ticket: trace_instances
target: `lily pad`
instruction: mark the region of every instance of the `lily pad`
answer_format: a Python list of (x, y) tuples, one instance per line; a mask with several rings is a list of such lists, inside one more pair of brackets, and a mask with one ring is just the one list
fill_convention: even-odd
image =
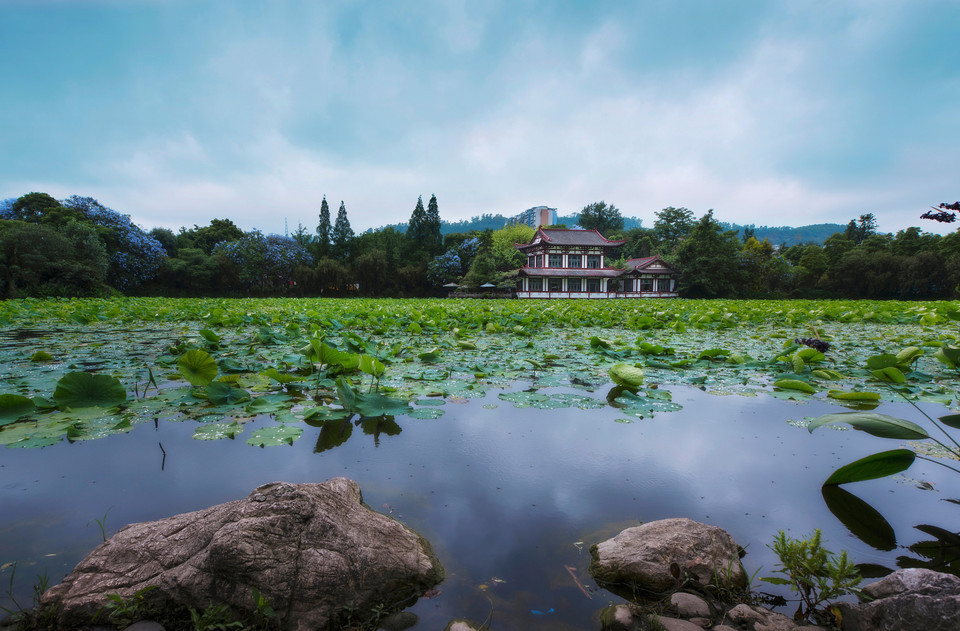
[(199, 440), (214, 440), (226, 438), (233, 439), (237, 434), (242, 433), (243, 429), (242, 425), (237, 422), (225, 423), (210, 423), (198, 426), (194, 432), (193, 438)]
[(69, 373), (58, 381), (53, 398), (60, 408), (113, 407), (123, 403), (127, 398), (125, 389), (117, 378), (107, 375), (93, 374), (79, 371)]
[(0, 397), (0, 426), (11, 423), (24, 416), (33, 412), (36, 408), (35, 403), (30, 399), (21, 395), (9, 394), (2, 394)]
[(247, 439), (247, 444), (260, 447), (275, 446), (286, 444), (290, 445), (302, 435), (303, 428), (287, 425), (278, 425), (259, 429), (253, 432), (250, 438)]

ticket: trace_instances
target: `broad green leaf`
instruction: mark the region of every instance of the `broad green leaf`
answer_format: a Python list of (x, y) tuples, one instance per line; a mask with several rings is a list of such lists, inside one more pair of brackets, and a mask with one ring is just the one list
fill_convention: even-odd
[(591, 347), (596, 349), (597, 348), (610, 348), (611, 344), (611, 341), (597, 336), (592, 336), (589, 341)]
[(2, 394), (0, 397), (0, 426), (11, 423), (24, 416), (33, 412), (36, 408), (35, 403), (30, 399), (21, 395), (11, 394)]
[(212, 382), (216, 377), (218, 373), (218, 367), (215, 361), (206, 351), (194, 349), (186, 352), (177, 362), (179, 371), (188, 382), (195, 386), (204, 386)]
[(472, 341), (460, 340), (456, 343), (458, 347), (464, 350), (476, 350), (477, 348), (476, 344)]
[(887, 438), (906, 440), (929, 439), (928, 433), (920, 426), (909, 421), (882, 414), (871, 412), (858, 411), (854, 412), (833, 413), (821, 416), (812, 420), (808, 426), (808, 431), (812, 433), (816, 429), (824, 425), (837, 424), (848, 424), (855, 428), (875, 436)]
[(50, 361), (55, 358), (49, 353), (40, 349), (39, 351), (35, 352), (31, 357), (31, 362), (37, 362)]
[(882, 354), (869, 357), (867, 360), (867, 367), (872, 370), (881, 370), (888, 367), (896, 367), (899, 363), (897, 356), (890, 354)]
[(406, 401), (385, 396), (378, 393), (370, 393), (368, 394), (357, 394), (355, 401), (355, 409), (362, 417), (374, 417), (386, 415), (398, 415), (411, 413), (412, 409)]
[(625, 363), (618, 363), (608, 369), (608, 373), (613, 381), (618, 385), (631, 388), (639, 387), (643, 382), (644, 374), (642, 369)]
[(232, 405), (250, 400), (250, 395), (246, 390), (232, 386), (226, 383), (218, 382), (214, 382), (206, 385), (205, 392), (209, 400), (213, 405), (220, 406)]
[(348, 382), (343, 377), (339, 377), (336, 382), (336, 387), (339, 399), (344, 410), (352, 413), (356, 413), (356, 394)]
[(282, 394), (271, 394), (258, 397), (248, 404), (245, 409), (248, 413), (255, 414), (269, 414), (278, 412), (289, 408), (292, 400), (290, 396)]
[(950, 427), (960, 429), (960, 414), (953, 414), (951, 415), (941, 416), (938, 420), (942, 423)]
[(361, 355), (359, 361), (359, 369), (365, 373), (375, 377), (380, 377), (385, 372), (386, 368), (384, 364), (379, 359), (366, 355)]
[(340, 408), (332, 408), (324, 406), (309, 410), (304, 416), (304, 420), (310, 424), (316, 426), (322, 426), (325, 422), (345, 420), (354, 414), (350, 411)]
[(288, 373), (281, 373), (275, 368), (270, 368), (260, 373), (261, 374), (281, 384), (286, 384), (298, 381), (302, 381), (304, 378), (299, 375)]
[(774, 386), (783, 389), (799, 391), (808, 394), (813, 394), (816, 392), (816, 388), (807, 382), (797, 379), (780, 379), (774, 382)]
[(881, 369), (872, 371), (873, 375), (880, 380), (894, 383), (901, 384), (906, 382), (906, 378), (899, 368), (893, 366), (889, 366)]
[(439, 361), (442, 355), (438, 348), (433, 348), (432, 350), (418, 354), (418, 358), (425, 363), (433, 363)]
[(878, 453), (866, 457), (844, 466), (837, 470), (824, 482), (825, 486), (835, 485), (881, 478), (901, 472), (909, 468), (915, 459), (916, 455), (913, 451), (906, 449), (898, 449)]
[(199, 333), (204, 339), (213, 344), (217, 344), (221, 341), (221, 337), (209, 329), (202, 329)]
[(259, 429), (253, 432), (250, 438), (247, 439), (247, 444), (260, 447), (275, 446), (286, 444), (290, 445), (302, 435), (303, 428), (287, 425), (278, 425)]
[(208, 423), (197, 427), (194, 432), (193, 438), (199, 440), (213, 440), (227, 438), (233, 439), (238, 434), (242, 433), (243, 427), (237, 422), (226, 423), (221, 422), (217, 423)]
[(58, 381), (53, 397), (59, 408), (113, 407), (121, 404), (127, 400), (126, 390), (117, 378), (107, 375), (99, 375), (83, 372), (71, 372)]
[(829, 390), (827, 396), (838, 400), (855, 401), (876, 401), (880, 400), (881, 396), (879, 393), (860, 391), (845, 392), (838, 390)]
[(910, 346), (897, 353), (896, 357), (898, 365), (906, 366), (924, 354), (923, 349), (915, 346)]

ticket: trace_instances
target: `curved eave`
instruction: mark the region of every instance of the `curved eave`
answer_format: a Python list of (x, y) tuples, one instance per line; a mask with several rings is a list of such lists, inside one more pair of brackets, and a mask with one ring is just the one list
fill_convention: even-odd
[(585, 278), (614, 278), (623, 274), (625, 271), (613, 268), (589, 269), (591, 268), (533, 268), (525, 267), (519, 269), (519, 275), (533, 277), (563, 277), (570, 278), (574, 277)]

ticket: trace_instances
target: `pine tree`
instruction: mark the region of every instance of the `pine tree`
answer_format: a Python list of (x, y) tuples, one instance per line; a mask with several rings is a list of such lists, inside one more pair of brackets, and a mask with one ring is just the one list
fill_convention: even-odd
[(427, 233), (427, 228), (428, 218), (422, 202), (422, 196), (419, 196), (417, 203), (409, 221), (406, 236), (411, 245), (411, 249), (415, 250), (419, 249), (423, 249)]
[(329, 207), (324, 194), (321, 206), (319, 217), (319, 223), (316, 230), (317, 234), (317, 240), (318, 258), (323, 257), (328, 255), (331, 238), (331, 227)]
[(434, 193), (429, 201), (426, 216), (426, 220), (424, 239), (425, 244), (432, 255), (439, 255), (443, 249), (443, 238), (441, 232), (441, 220), (438, 208), (437, 198)]
[(354, 238), (354, 233), (347, 217), (347, 213), (344, 202), (342, 200), (332, 232), (332, 239), (334, 256), (342, 260), (348, 258), (350, 253), (350, 243)]

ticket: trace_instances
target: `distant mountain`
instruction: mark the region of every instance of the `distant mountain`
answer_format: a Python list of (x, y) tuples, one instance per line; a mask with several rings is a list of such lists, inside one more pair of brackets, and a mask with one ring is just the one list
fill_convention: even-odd
[(837, 232), (843, 232), (847, 227), (842, 224), (828, 223), (814, 224), (797, 227), (780, 226), (776, 227), (768, 226), (743, 225), (733, 223), (719, 222), (727, 230), (737, 230), (741, 238), (748, 227), (754, 230), (753, 236), (760, 241), (766, 239), (775, 246), (781, 245), (790, 246), (808, 243), (822, 244), (826, 238)]
[[(779, 226), (759, 226), (720, 222), (721, 226), (726, 230), (737, 230), (742, 237), (745, 229), (752, 228), (757, 239), (761, 241), (767, 239), (774, 245), (782, 245), (790, 246), (805, 243), (813, 243), (822, 244), (825, 239), (836, 232), (842, 232), (846, 226), (841, 224), (825, 223), (797, 227)], [(467, 220), (453, 222), (441, 221), (441, 234), (467, 233), (472, 231), (497, 230), (505, 226), (509, 218), (498, 213), (494, 214), (485, 213)], [(569, 228), (576, 226), (579, 219), (579, 212), (569, 215), (560, 215), (557, 220), (559, 224), (565, 225)], [(638, 228), (642, 227), (642, 219), (634, 217), (624, 217), (624, 229)], [(404, 223), (389, 224), (379, 229), (391, 227), (402, 233), (406, 232), (408, 224)]]

